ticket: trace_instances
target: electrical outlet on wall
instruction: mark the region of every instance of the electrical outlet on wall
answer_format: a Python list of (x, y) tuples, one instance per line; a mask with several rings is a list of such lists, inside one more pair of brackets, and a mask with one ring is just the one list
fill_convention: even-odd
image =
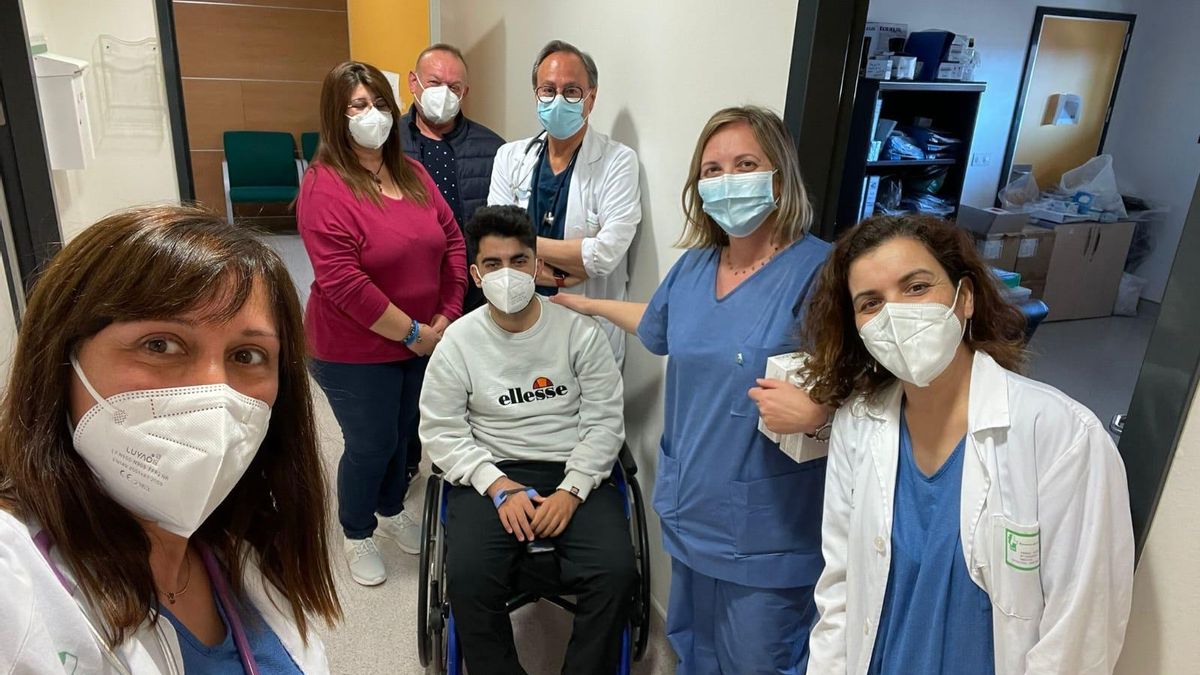
[(990, 153), (972, 153), (970, 164), (971, 166), (984, 167), (992, 165), (992, 157)]

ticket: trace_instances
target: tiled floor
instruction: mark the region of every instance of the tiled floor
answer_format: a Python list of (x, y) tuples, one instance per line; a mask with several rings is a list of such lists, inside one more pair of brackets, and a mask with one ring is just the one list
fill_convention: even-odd
[(1137, 317), (1110, 317), (1086, 320), (1044, 323), (1038, 329), (1030, 345), (1033, 354), (1028, 373), (1033, 378), (1053, 385), (1092, 410), (1106, 427), (1116, 414), (1127, 412), (1151, 333), (1158, 316), (1158, 304), (1142, 301)]

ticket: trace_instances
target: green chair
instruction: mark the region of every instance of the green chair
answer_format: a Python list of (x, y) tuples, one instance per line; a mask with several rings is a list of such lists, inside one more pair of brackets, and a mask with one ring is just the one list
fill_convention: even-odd
[(301, 135), (301, 153), (306, 167), (311, 163), (316, 153), (319, 141), (319, 132), (303, 132)]
[(234, 222), (233, 204), (238, 203), (291, 203), (297, 195), (303, 170), (302, 162), (296, 156), (295, 142), (292, 134), (285, 132), (251, 131), (225, 131), (223, 140), (225, 158), (222, 163), (228, 221)]

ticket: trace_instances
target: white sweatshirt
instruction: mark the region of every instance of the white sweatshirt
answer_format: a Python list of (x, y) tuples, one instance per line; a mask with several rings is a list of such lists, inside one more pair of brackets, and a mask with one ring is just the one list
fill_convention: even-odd
[(428, 365), (420, 399), (420, 435), (423, 446), (451, 484), (473, 486), (481, 495), (504, 471), (496, 464), (508, 460), (530, 460), (566, 463), (567, 473), (560, 487), (583, 499), (609, 475), (624, 441), (623, 387), (606, 334), (595, 320), (535, 297), (542, 310), (532, 328), (517, 334), (506, 332), (493, 321), (488, 304), (459, 319), (447, 329)]

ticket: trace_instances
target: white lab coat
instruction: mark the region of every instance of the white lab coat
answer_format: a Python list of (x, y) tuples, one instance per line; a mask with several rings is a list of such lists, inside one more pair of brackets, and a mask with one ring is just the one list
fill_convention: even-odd
[[(641, 220), (639, 169), (636, 153), (628, 147), (589, 127), (584, 136), (570, 182), (564, 229), (564, 239), (582, 239), (582, 262), (589, 279), (565, 292), (580, 293), (592, 298), (623, 300), (627, 298), (628, 268), (627, 253)], [(488, 199), (488, 205), (515, 205), (527, 209), (531, 190), (530, 183), (541, 152), (541, 143), (532, 143), (533, 137), (504, 144), (495, 156)], [(623, 363), (625, 334), (606, 319), (598, 319), (608, 336), (619, 364)]]
[[(82, 591), (75, 590), (79, 603), (57, 579), (31, 538), (39, 529), (22, 522), (6, 511), (0, 509), (0, 609), (0, 673), (47, 674), (75, 673), (83, 675), (116, 673), (85, 622)], [(305, 645), (291, 616), (288, 602), (265, 581), (257, 567), (251, 565), (246, 568), (245, 585), (248, 599), (274, 632), (303, 673), (329, 673), (324, 647), (319, 637), (310, 631)], [(116, 649), (117, 655), (133, 674), (146, 675), (172, 672), (168, 657), (174, 662), (174, 672), (183, 674), (184, 668), (178, 637), (170, 621), (161, 617), (154, 626), (148, 620)], [(75, 581), (70, 569), (52, 548), (51, 555), (60, 571), (74, 587)], [(98, 627), (103, 625), (98, 615), (89, 609), (92, 622)]]
[[(962, 472), (960, 531), (965, 562), (971, 578), (992, 600), (996, 675), (1035, 673), (1088, 674), (1113, 672), (1121, 650), (1131, 605), (1134, 546), (1125, 470), (1111, 438), (1093, 414), (1057, 390), (1002, 369), (991, 357), (979, 351), (974, 358), (969, 396), (968, 429)], [(820, 618), (811, 635), (808, 674), (864, 674), (869, 666), (889, 576), (902, 388), (896, 383), (869, 403), (861, 398), (842, 407), (835, 416), (827, 469), (822, 545), (826, 566), (814, 592)]]

